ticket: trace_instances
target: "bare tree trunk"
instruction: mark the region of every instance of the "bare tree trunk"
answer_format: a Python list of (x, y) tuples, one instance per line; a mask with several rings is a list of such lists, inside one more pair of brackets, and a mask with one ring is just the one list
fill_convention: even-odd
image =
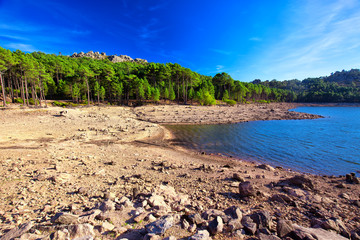
[(87, 89), (88, 101), (87, 105), (89, 106), (90, 104), (90, 91), (89, 86), (88, 79), (86, 76), (85, 80), (86, 80)]
[(25, 91), (26, 105), (29, 106), (29, 97), (27, 83), (27, 79), (25, 76)]
[(6, 104), (6, 98), (5, 91), (4, 82), (2, 77), (3, 73), (1, 71), (0, 73), (0, 79), (2, 91), (3, 99), (3, 105), (4, 107), (8, 106)]

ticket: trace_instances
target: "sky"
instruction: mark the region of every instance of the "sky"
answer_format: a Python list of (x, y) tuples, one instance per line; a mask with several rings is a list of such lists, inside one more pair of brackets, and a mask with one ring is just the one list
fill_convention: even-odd
[(104, 52), (108, 55), (127, 55), (133, 58), (143, 58), (150, 62), (165, 63), (177, 63), (201, 74), (213, 76), (221, 72), (227, 72), (236, 80), (247, 82), (257, 79), (266, 80), (279, 80), (302, 79), (329, 75), (333, 72), (355, 68), (360, 68), (360, 0), (226, 0), (221, 1), (209, 0), (153, 0), (104, 0), (100, 1), (56, 0), (0, 0), (0, 46), (12, 50), (19, 49), (26, 52), (38, 51), (57, 54), (70, 55), (75, 52)]

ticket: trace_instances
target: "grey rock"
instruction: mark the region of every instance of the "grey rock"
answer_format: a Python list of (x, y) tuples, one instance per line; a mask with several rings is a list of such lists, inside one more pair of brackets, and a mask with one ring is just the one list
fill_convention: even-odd
[[(313, 237), (309, 239), (326, 240), (346, 240), (347, 238), (333, 232), (318, 228), (307, 228), (294, 224), (293, 225), (294, 229), (295, 229), (294, 233), (297, 234), (304, 234), (302, 235)], [(303, 239), (305, 238), (300, 238)]]
[(162, 238), (160, 236), (153, 233), (149, 233), (145, 235), (143, 239), (144, 240), (161, 240)]
[(93, 228), (93, 226), (89, 224), (79, 224), (75, 225), (72, 225), (68, 227), (69, 232), (70, 234), (70, 238), (73, 239), (81, 238), (82, 239), (93, 239), (95, 235)]
[(255, 191), (252, 185), (249, 181), (245, 181), (247, 182), (243, 182), (239, 184), (239, 191), (240, 197), (244, 197), (255, 196)]
[(282, 239), (274, 235), (268, 235), (261, 233), (258, 235), (259, 240), (280, 240)]
[(115, 204), (114, 202), (110, 200), (105, 200), (107, 201), (102, 202), (99, 208), (102, 212), (115, 211)]
[(244, 229), (248, 234), (253, 235), (254, 235), (257, 229), (257, 224), (249, 217), (251, 216), (245, 216), (243, 217), (241, 222), (244, 227)]
[(243, 228), (243, 225), (241, 223), (241, 219), (231, 219), (228, 223), (228, 229), (232, 232)]
[(340, 230), (340, 229), (336, 222), (332, 219), (327, 219), (321, 223), (321, 227), (326, 230), (334, 230), (335, 232), (339, 232)]
[(251, 219), (256, 223), (258, 228), (265, 228), (269, 229), (270, 228), (271, 216), (269, 212), (267, 211), (260, 211), (251, 215), (250, 216)]
[(32, 228), (33, 224), (32, 222), (28, 222), (13, 228), (15, 229), (12, 229), (0, 238), (2, 240), (8, 240), (13, 239), (19, 237), (27, 232)]
[(262, 165), (258, 165), (257, 168), (263, 169), (269, 171), (273, 171), (276, 169), (271, 166), (267, 164), (260, 164)]
[(224, 209), (224, 213), (234, 219), (239, 219), (241, 220), (243, 215), (242, 214), (241, 209), (239, 207), (235, 206), (232, 206), (230, 207), (225, 210)]
[(277, 223), (277, 235), (281, 238), (282, 238), (286, 236), (291, 233), (294, 229), (291, 222), (289, 221), (283, 220), (279, 220)]
[(209, 240), (211, 239), (210, 236), (209, 232), (206, 230), (199, 230), (198, 232), (189, 238), (189, 240)]
[(234, 173), (233, 175), (233, 179), (239, 181), (240, 182), (244, 182), (245, 181), (243, 177), (241, 177), (238, 173)]
[(166, 231), (167, 230), (173, 226), (174, 222), (174, 217), (170, 215), (166, 215), (168, 216), (164, 216), (154, 222), (151, 223), (146, 225), (146, 229), (148, 233), (160, 234), (164, 234)]
[(293, 177), (289, 179), (288, 178), (288, 182), (292, 185), (299, 187), (306, 190), (310, 190), (314, 189), (314, 185), (311, 179), (308, 178), (302, 175), (298, 175)]
[(208, 227), (211, 234), (214, 235), (218, 233), (221, 233), (223, 230), (223, 226), (224, 226), (222, 218), (219, 216), (218, 215), (215, 219), (210, 222)]
[(272, 196), (272, 197), (268, 200), (282, 203), (286, 204), (284, 203), (289, 203), (291, 202), (291, 198), (284, 194), (276, 194)]
[(196, 214), (189, 215), (188, 217), (191, 223), (198, 225), (200, 225), (205, 222), (204, 220), (199, 213), (194, 213)]
[(79, 223), (79, 216), (68, 213), (61, 213), (63, 212), (55, 214), (55, 215), (51, 220), (52, 223), (68, 225), (75, 224)]

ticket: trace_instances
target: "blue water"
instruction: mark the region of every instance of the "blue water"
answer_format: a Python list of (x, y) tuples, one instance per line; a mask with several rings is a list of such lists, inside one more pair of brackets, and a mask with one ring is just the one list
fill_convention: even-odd
[(168, 126), (171, 131), (173, 131), (178, 141), (198, 151), (203, 151), (209, 153), (218, 153), (246, 160), (267, 163), (273, 166), (280, 166), (303, 172), (331, 175), (342, 175), (360, 170), (360, 107), (298, 107), (294, 111), (323, 115), (325, 118), (310, 120), (284, 120), (258, 121), (224, 125), (192, 125)]

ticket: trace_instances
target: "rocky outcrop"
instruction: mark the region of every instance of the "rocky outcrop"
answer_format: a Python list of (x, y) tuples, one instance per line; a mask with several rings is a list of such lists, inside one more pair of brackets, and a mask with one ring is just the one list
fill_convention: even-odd
[(76, 52), (71, 55), (72, 58), (77, 58), (86, 57), (99, 60), (108, 59), (112, 62), (114, 63), (121, 62), (129, 62), (146, 63), (147, 61), (147, 60), (139, 58), (136, 58), (134, 59), (129, 56), (125, 55), (119, 55), (121, 56), (116, 55), (112, 55), (108, 56), (103, 52), (102, 53), (90, 51), (86, 53), (83, 52), (77, 53)]

